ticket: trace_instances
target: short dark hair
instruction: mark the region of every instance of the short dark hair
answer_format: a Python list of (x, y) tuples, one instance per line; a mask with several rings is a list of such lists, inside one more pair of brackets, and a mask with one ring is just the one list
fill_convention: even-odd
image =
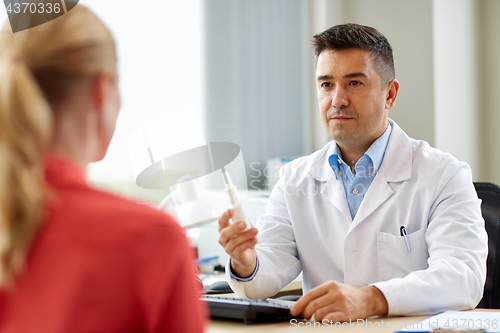
[(354, 49), (354, 48), (371, 51), (372, 55), (372, 59), (375, 69), (378, 73), (384, 86), (390, 81), (395, 78), (395, 73), (393, 55), (392, 49), (388, 41), (385, 36), (375, 29), (371, 27), (352, 23), (337, 25), (313, 36), (313, 40), (314, 50), (317, 58), (324, 49), (339, 50)]

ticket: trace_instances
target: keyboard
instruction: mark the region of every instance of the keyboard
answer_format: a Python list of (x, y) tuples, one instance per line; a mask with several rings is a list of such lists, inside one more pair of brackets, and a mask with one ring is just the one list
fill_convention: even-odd
[(237, 319), (242, 319), (248, 326), (252, 321), (269, 320), (288, 320), (294, 318), (290, 313), (291, 304), (285, 304), (268, 299), (269, 300), (250, 299), (226, 297), (203, 295), (200, 299), (204, 302), (206, 302), (210, 310), (210, 315), (213, 317)]

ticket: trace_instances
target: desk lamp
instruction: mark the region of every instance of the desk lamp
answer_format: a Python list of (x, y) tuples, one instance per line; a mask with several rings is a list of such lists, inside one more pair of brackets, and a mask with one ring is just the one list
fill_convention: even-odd
[(167, 208), (173, 201), (174, 195), (180, 202), (180, 206), (177, 204), (177, 217), (182, 227), (189, 228), (198, 227), (209, 223), (218, 220), (219, 217), (209, 204), (203, 200), (198, 186), (195, 179), (190, 175), (186, 175), (179, 178), (175, 190), (160, 202), (158, 208), (165, 211)]

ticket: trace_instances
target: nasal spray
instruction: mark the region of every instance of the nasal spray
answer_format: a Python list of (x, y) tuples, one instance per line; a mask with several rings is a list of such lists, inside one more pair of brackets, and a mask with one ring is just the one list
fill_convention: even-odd
[(237, 195), (236, 186), (234, 186), (232, 182), (229, 174), (222, 167), (222, 173), (224, 180), (225, 185), (225, 189), (228, 194), (230, 200), (231, 208), (233, 214), (231, 220), (232, 218), (232, 223), (243, 221), (246, 223), (246, 228), (243, 230), (245, 231), (251, 228), (252, 226), (248, 219), (247, 219), (243, 209), (242, 204), (239, 200)]

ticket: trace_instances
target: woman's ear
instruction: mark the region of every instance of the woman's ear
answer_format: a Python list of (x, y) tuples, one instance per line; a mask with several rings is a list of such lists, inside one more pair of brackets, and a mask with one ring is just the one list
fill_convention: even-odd
[(113, 85), (117, 84), (117, 80), (115, 76), (106, 72), (102, 72), (93, 77), (91, 90), (92, 96), (92, 100), (94, 108), (100, 112), (106, 107), (107, 103), (109, 103), (109, 99), (113, 97)]
[(117, 118), (120, 108), (120, 95), (118, 89), (118, 80), (115, 74), (111, 74), (106, 72), (102, 72), (94, 77), (92, 84), (92, 101), (96, 127), (95, 132), (99, 146), (98, 152), (96, 158), (98, 160), (102, 159), (106, 152), (114, 132)]

